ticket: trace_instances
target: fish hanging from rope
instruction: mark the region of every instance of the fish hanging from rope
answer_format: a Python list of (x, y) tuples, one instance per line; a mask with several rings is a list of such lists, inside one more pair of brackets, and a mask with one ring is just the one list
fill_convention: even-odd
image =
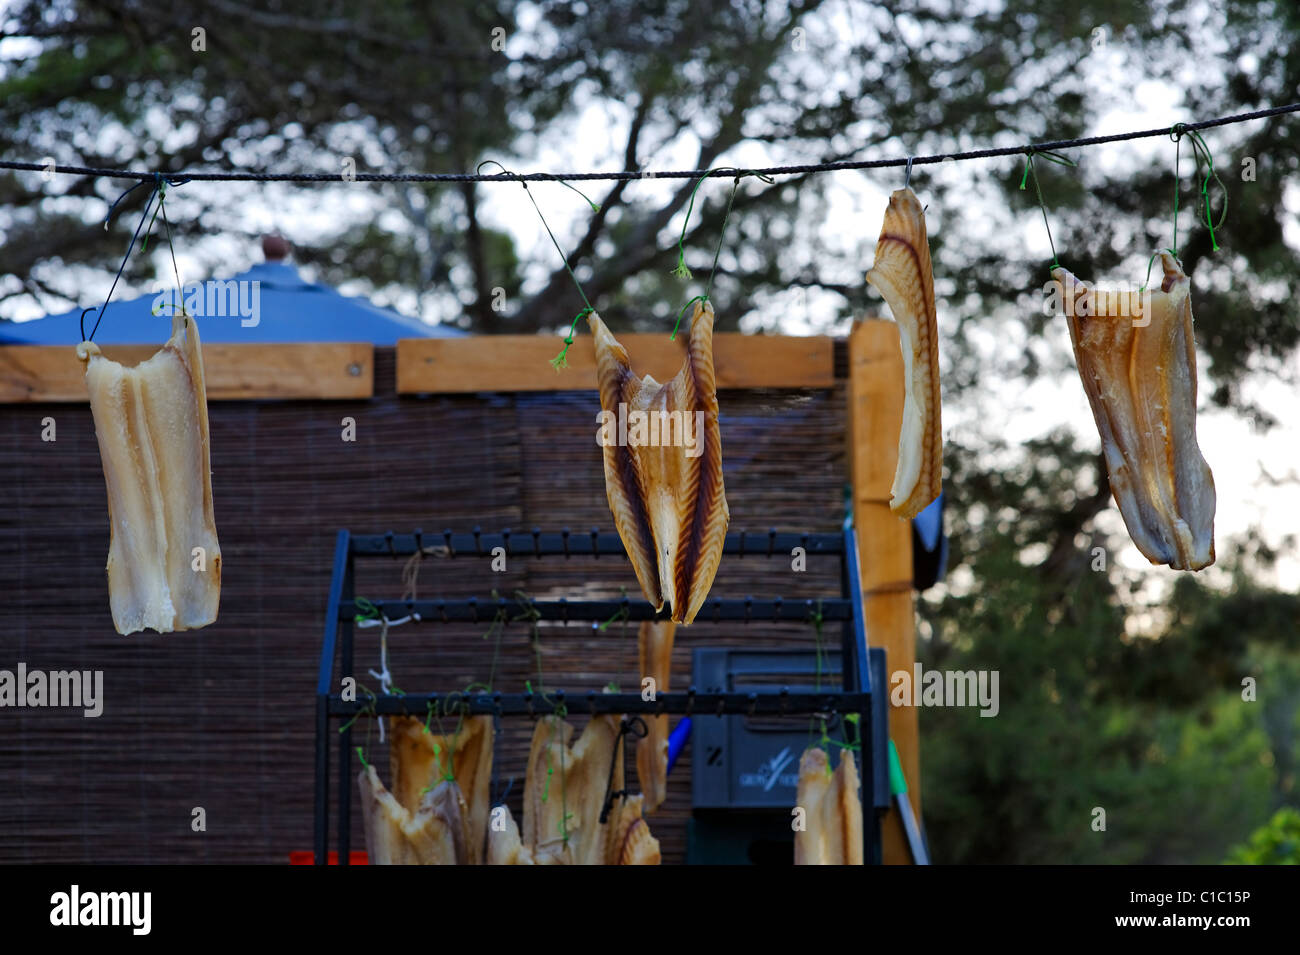
[(1197, 369), (1189, 280), (1174, 255), (1160, 252), (1163, 277), (1158, 290), (1145, 289), (1137, 293), (1093, 289), (1061, 267), (1051, 271), (1066, 316), (1080, 377), (1098, 428), (1111, 490), (1134, 544), (1154, 564), (1167, 564), (1173, 569), (1198, 571), (1215, 561), (1213, 527), (1217, 499), (1212, 473), (1199, 448), (1196, 432)]
[[(663, 386), (650, 376), (639, 377), (632, 371), (628, 354), (594, 311), (587, 317), (595, 345), (602, 425), (600, 432), (608, 503), (645, 598), (660, 611), (669, 602), (673, 622), (691, 624), (707, 595), (719, 564), (730, 518), (724, 489), (713, 351), (714, 310), (707, 301), (696, 301), (690, 324), (686, 357), (679, 372)], [(633, 428), (613, 427), (615, 420), (634, 423)]]
[(874, 265), (866, 274), (866, 280), (882, 294), (898, 324), (904, 364), (904, 406), (895, 477), (889, 505), (892, 512), (903, 518), (913, 518), (938, 497), (942, 489), (942, 440), (937, 318), (931, 261), (923, 209), (915, 194), (907, 187), (892, 193), (876, 248)]
[(77, 346), (76, 354), (85, 365), (85, 376), (107, 489), (111, 535), (107, 569), (111, 610), (117, 633), (128, 634), (149, 628), (163, 633), (201, 628), (216, 620), (220, 596), (221, 556), (214, 521), (209, 446), (210, 442), (203, 363), (197, 324), (192, 316), (174, 314), (171, 337), (156, 354), (132, 369), (104, 357), (98, 346), (87, 340)]

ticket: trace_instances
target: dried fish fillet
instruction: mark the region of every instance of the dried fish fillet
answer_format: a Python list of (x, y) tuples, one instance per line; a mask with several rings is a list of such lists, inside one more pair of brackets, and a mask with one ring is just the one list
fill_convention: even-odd
[(608, 826), (609, 833), (606, 839), (604, 865), (658, 865), (661, 861), (660, 843), (651, 835), (648, 825), (643, 817), (643, 796), (637, 795), (616, 804), (611, 813)]
[(493, 827), (489, 829), (486, 859), (486, 865), (535, 865), (531, 851), (522, 841), (519, 829), (507, 806), (498, 807), (502, 814), (503, 827), (499, 829)]
[(358, 775), (363, 823), (369, 863), (373, 865), (443, 865), (466, 864), (466, 848), (464, 839), (463, 802), (459, 789), (454, 782), (443, 782), (424, 795), (418, 809), (413, 812), (400, 805), (395, 797), (383, 786), (374, 767), (369, 766)]
[(1163, 279), (1159, 289), (1136, 295), (1092, 289), (1061, 267), (1052, 272), (1063, 302), (1080, 376), (1099, 431), (1112, 492), (1133, 542), (1153, 564), (1167, 564), (1174, 569), (1197, 571), (1215, 562), (1213, 527), (1216, 503), (1213, 475), (1199, 448), (1195, 429), (1197, 374), (1189, 280), (1172, 254), (1161, 252)]
[(708, 302), (696, 302), (690, 326), (687, 355), (680, 371), (667, 384), (633, 374), (626, 349), (615, 339), (595, 312), (587, 318), (594, 338), (603, 420), (624, 422), (617, 440), (602, 440), (607, 495), (611, 511), (645, 597), (658, 610), (668, 601), (673, 622), (690, 624), (707, 596), (720, 560), (730, 516), (723, 483), (720, 432), (712, 350), (714, 311)]
[[(636, 764), (638, 780), (645, 799), (645, 812), (654, 812), (666, 799), (667, 764), (669, 741), (669, 716), (663, 714), (656, 716), (646, 716), (647, 734), (636, 746)], [(668, 692), (671, 669), (671, 659), (676, 625), (670, 621), (656, 622), (647, 621), (640, 624), (638, 639), (640, 673), (643, 680), (649, 678), (654, 680), (656, 693)]]
[(400, 805), (412, 812), (421, 804), (426, 790), (444, 780), (446, 772), (450, 772), (467, 802), (465, 821), (469, 864), (482, 864), (491, 796), (490, 791), (494, 733), (491, 716), (466, 717), (458, 731), (443, 735), (425, 731), (424, 723), (413, 717), (391, 717), (388, 721), (393, 794)]
[(624, 788), (624, 755), (618, 743), (620, 716), (593, 716), (574, 745), (568, 746), (574, 729), (559, 717), (546, 717), (538, 722), (531, 745), (524, 790), (524, 821), (520, 847), (517, 851), (507, 833), (489, 833), (489, 858), (531, 858), (534, 864), (600, 865), (614, 858), (618, 864), (655, 864), (659, 848), (642, 817), (640, 798), (616, 799), (605, 824), (599, 821), (608, 788), (619, 791)]
[(831, 774), (826, 751), (813, 747), (806, 750), (801, 757), (796, 802), (805, 812), (805, 829), (795, 831), (795, 865), (860, 865), (864, 863), (863, 844), (863, 821), (857, 769), (852, 754), (846, 750), (841, 750), (839, 768)]
[[(149, 628), (162, 633), (201, 628), (216, 620), (220, 595), (221, 557), (214, 521), (209, 451), (209, 432), (202, 357), (197, 325), (192, 317), (174, 316), (171, 337), (155, 355), (131, 369), (103, 356), (95, 343), (81, 342), (76, 354), (86, 365), (85, 374), (107, 488), (111, 538), (107, 567), (112, 616), (117, 633), (128, 634)], [(194, 548), (202, 548), (202, 570), (195, 569), (199, 557)]]
[(897, 515), (911, 519), (938, 497), (942, 488), (942, 445), (937, 320), (932, 269), (923, 209), (912, 190), (905, 188), (892, 193), (877, 245), (874, 265), (866, 274), (866, 280), (883, 295), (898, 325), (904, 364), (905, 399), (895, 479), (891, 492), (890, 509)]

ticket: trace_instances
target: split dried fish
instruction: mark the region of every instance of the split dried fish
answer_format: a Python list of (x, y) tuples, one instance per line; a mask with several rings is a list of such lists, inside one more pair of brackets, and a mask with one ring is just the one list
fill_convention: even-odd
[(489, 856), (529, 860), (536, 864), (598, 865), (603, 864), (658, 864), (658, 847), (641, 815), (641, 801), (635, 797), (615, 803), (605, 824), (599, 821), (609, 785), (616, 791), (624, 789), (624, 761), (622, 747), (617, 746), (620, 718), (613, 715), (593, 716), (576, 743), (569, 747), (574, 728), (554, 715), (539, 720), (533, 737), (526, 774), (523, 805), (524, 818), (519, 848), (514, 846), (508, 832), (489, 834)]
[(107, 489), (111, 537), (107, 568), (111, 609), (116, 631), (125, 635), (149, 628), (162, 633), (201, 628), (216, 620), (220, 596), (221, 558), (213, 514), (207, 406), (199, 332), (194, 318), (176, 314), (170, 338), (156, 354), (132, 369), (104, 357), (97, 346), (87, 340), (76, 347), (77, 357), (86, 364), (85, 375)]
[[(669, 718), (667, 714), (644, 717), (647, 727), (647, 735), (638, 741), (636, 748), (636, 764), (638, 780), (645, 799), (645, 813), (654, 812), (666, 799), (666, 784), (669, 741)], [(676, 625), (670, 621), (657, 622), (647, 621), (640, 624), (638, 639), (639, 665), (642, 679), (654, 679), (656, 693), (668, 692), (671, 670), (671, 659)]]
[(805, 810), (804, 829), (795, 831), (795, 865), (860, 865), (864, 863), (863, 844), (863, 820), (857, 769), (852, 753), (841, 749), (839, 766), (834, 773), (830, 773), (827, 753), (820, 748), (812, 747), (805, 750), (800, 761), (796, 805)]
[(426, 790), (443, 781), (449, 770), (466, 801), (465, 821), (468, 864), (483, 864), (491, 795), (490, 788), (494, 741), (494, 732), (491, 716), (466, 717), (458, 731), (444, 735), (425, 731), (423, 722), (413, 717), (392, 717), (388, 719), (392, 792), (400, 805), (413, 813), (422, 802)]
[[(690, 326), (687, 355), (680, 371), (666, 385), (632, 372), (626, 349), (615, 339), (595, 312), (587, 319), (594, 338), (602, 411), (626, 421), (639, 414), (659, 424), (659, 442), (646, 445), (618, 440), (604, 442), (603, 455), (607, 497), (617, 527), (645, 597), (658, 611), (668, 601), (673, 622), (691, 624), (705, 599), (717, 570), (730, 517), (724, 490), (715, 375), (712, 350), (714, 313), (708, 302), (696, 302)], [(662, 440), (669, 421), (677, 423), (676, 436)]]
[(1062, 268), (1052, 270), (1066, 315), (1079, 372), (1099, 431), (1112, 492), (1133, 542), (1153, 564), (1167, 564), (1174, 569), (1198, 571), (1215, 561), (1213, 530), (1216, 496), (1212, 472), (1199, 450), (1196, 433), (1197, 372), (1189, 280), (1172, 254), (1161, 252), (1163, 279), (1159, 288), (1136, 295), (1093, 289)]
[(866, 280), (883, 295), (898, 325), (904, 364), (904, 407), (895, 478), (891, 493), (890, 510), (901, 517), (912, 518), (937, 498), (942, 489), (942, 442), (937, 320), (932, 269), (923, 209), (915, 194), (905, 187), (892, 193), (877, 245), (874, 265), (866, 274)]
[(454, 782), (444, 781), (425, 794), (415, 812), (403, 807), (383, 785), (374, 767), (370, 765), (358, 775), (364, 832), (369, 862), (373, 865), (451, 865), (467, 863), (462, 795)]
[(604, 865), (658, 865), (662, 862), (659, 842), (651, 835), (648, 825), (643, 817), (643, 795), (636, 795), (616, 804), (612, 810), (608, 824), (609, 832), (606, 842)]
[(503, 805), (498, 808), (500, 812), (501, 828), (494, 826), (489, 829), (486, 863), (490, 865), (535, 865), (531, 850), (523, 843), (520, 832), (515, 820), (508, 807)]

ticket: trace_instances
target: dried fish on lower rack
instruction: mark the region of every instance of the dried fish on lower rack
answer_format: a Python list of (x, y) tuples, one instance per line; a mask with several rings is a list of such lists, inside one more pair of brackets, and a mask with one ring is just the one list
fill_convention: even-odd
[(95, 344), (85, 341), (75, 351), (83, 363), (107, 489), (111, 535), (107, 569), (111, 609), (116, 631), (125, 635), (149, 628), (162, 633), (201, 628), (216, 620), (220, 596), (221, 558), (213, 512), (207, 407), (202, 356), (197, 324), (191, 316), (174, 315), (171, 337), (156, 354), (132, 369), (106, 358)]
[(883, 295), (898, 325), (904, 364), (904, 405), (895, 478), (891, 493), (890, 510), (901, 517), (912, 518), (937, 498), (942, 490), (942, 440), (937, 318), (932, 268), (923, 208), (912, 190), (905, 188), (892, 193), (877, 244), (874, 265), (866, 274), (866, 280)]
[(495, 734), (491, 717), (487, 716), (457, 718), (459, 725), (453, 732), (442, 734), (427, 730), (423, 722), (413, 717), (391, 717), (388, 721), (392, 791), (401, 806), (413, 811), (420, 805), (425, 791), (444, 781), (455, 781), (465, 801), (466, 861), (470, 864), (483, 864), (491, 794), (490, 789)]
[(504, 806), (489, 830), (487, 856), (489, 864), (660, 864), (659, 845), (642, 816), (642, 797), (616, 797), (605, 822), (600, 819), (608, 790), (622, 791), (625, 777), (618, 715), (592, 716), (577, 742), (570, 746), (574, 727), (556, 715), (539, 719), (530, 748), (524, 788), (522, 832)]
[(846, 749), (841, 749), (839, 767), (832, 774), (827, 753), (819, 747), (810, 747), (804, 751), (800, 761), (796, 805), (804, 810), (804, 828), (795, 830), (795, 865), (862, 865), (864, 861), (863, 840), (864, 836), (862, 808), (857, 768), (852, 753)]
[[(643, 717), (647, 727), (647, 735), (638, 742), (636, 748), (636, 765), (638, 781), (645, 799), (645, 812), (654, 812), (665, 801), (669, 742), (669, 718), (667, 714)], [(670, 621), (655, 622), (647, 621), (641, 623), (638, 636), (639, 667), (642, 680), (653, 679), (656, 693), (668, 692), (671, 672), (671, 659), (676, 625)]]
[[(691, 624), (706, 597), (721, 558), (729, 517), (723, 479), (713, 348), (714, 310), (708, 302), (696, 302), (691, 320), (686, 357), (680, 371), (662, 386), (652, 376), (638, 377), (631, 369), (628, 354), (594, 311), (587, 317), (595, 345), (601, 408), (604, 475), (610, 509), (644, 595), (659, 611), (668, 601), (673, 622)], [(605, 433), (613, 421), (620, 422), (617, 437)]]
[(1133, 293), (1093, 289), (1061, 267), (1052, 271), (1067, 320), (1081, 379), (1099, 431), (1112, 492), (1134, 544), (1154, 564), (1167, 564), (1173, 569), (1197, 571), (1215, 562), (1213, 527), (1216, 505), (1214, 477), (1199, 448), (1196, 432), (1197, 371), (1189, 279), (1172, 254), (1160, 252), (1163, 276), (1159, 289)]
[(413, 810), (403, 806), (383, 785), (374, 766), (367, 766), (358, 776), (361, 799), (361, 809), (368, 858), (370, 865), (454, 865), (468, 863), (462, 793), (455, 782), (443, 781), (423, 795), (418, 806)]

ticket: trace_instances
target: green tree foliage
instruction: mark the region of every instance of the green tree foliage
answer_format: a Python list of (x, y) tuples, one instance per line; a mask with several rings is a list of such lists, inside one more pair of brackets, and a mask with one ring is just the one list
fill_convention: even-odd
[(1234, 848), (1226, 861), (1235, 864), (1300, 864), (1300, 813), (1293, 809), (1284, 809), (1278, 811), (1268, 822), (1253, 833), (1247, 843)]

